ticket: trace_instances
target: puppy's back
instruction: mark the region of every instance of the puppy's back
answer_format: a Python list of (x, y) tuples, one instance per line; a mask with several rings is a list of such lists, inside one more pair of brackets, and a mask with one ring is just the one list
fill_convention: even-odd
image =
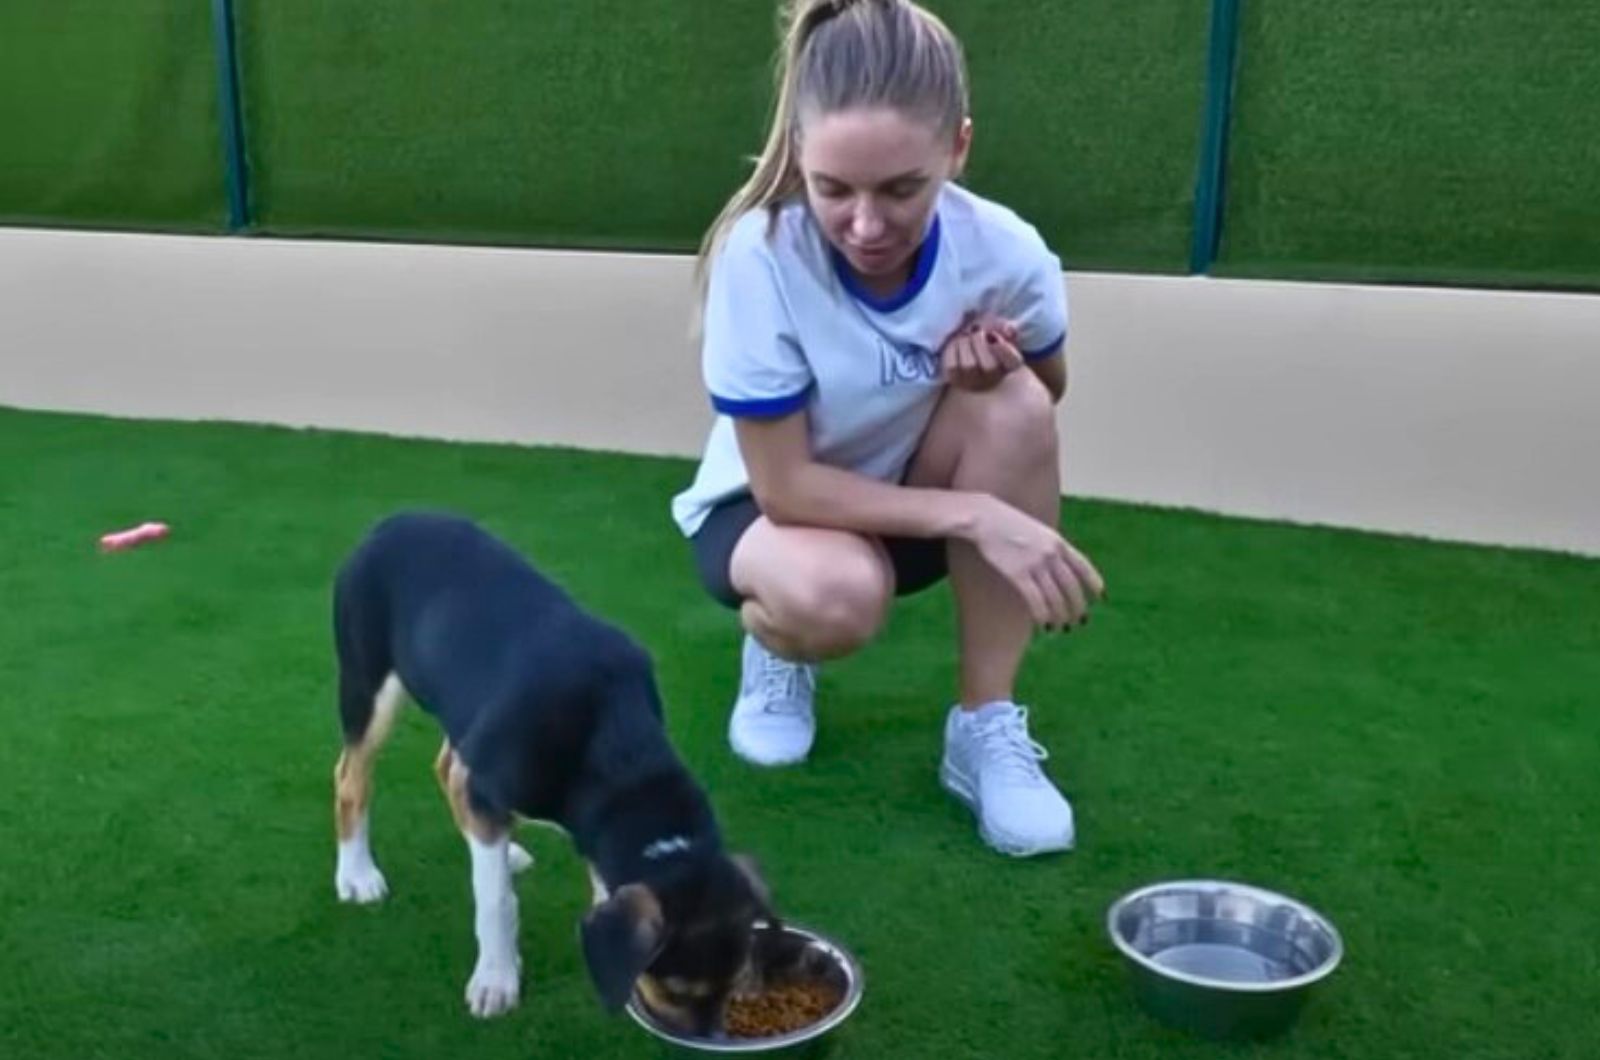
[(601, 645), (609, 645), (621, 634), (583, 611), (566, 592), (539, 572), (514, 549), (469, 520), (449, 514), (412, 511), (390, 516), (376, 525), (345, 562), (335, 584), (335, 616), (341, 642), (382, 643), (384, 653), (412, 696), (452, 728), (468, 713), (530, 681), (559, 679), (571, 663), (593, 659)]

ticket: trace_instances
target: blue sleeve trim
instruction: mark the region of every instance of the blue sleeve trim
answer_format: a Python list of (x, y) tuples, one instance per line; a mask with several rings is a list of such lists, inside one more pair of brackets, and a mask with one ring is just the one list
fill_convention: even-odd
[(1021, 351), (1024, 360), (1030, 362), (1044, 359), (1061, 351), (1066, 339), (1066, 332), (1064, 331), (1055, 340), (1032, 351)]
[(733, 417), (754, 418), (777, 418), (799, 410), (807, 404), (813, 385), (809, 384), (796, 394), (773, 398), (743, 400), (722, 397), (715, 394), (711, 394), (711, 402), (717, 412)]

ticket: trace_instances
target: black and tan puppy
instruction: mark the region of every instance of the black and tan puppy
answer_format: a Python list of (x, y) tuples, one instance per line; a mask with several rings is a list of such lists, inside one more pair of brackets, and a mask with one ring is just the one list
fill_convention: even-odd
[(630, 637), (590, 615), (510, 548), (465, 519), (407, 512), (380, 523), (344, 563), (335, 582), (334, 611), (343, 748), (335, 770), (338, 847), (336, 887), (340, 900), (369, 903), (385, 896), (387, 886), (369, 851), (368, 816), (373, 759), (403, 702), (413, 701), (439, 721), (446, 736), (435, 770), (471, 855), (478, 959), (465, 993), (473, 1015), (488, 1017), (513, 1008), (521, 992), (516, 899), (510, 877), (532, 860), (509, 836), (516, 818), (549, 822), (565, 829), (590, 867), (596, 902), (579, 929), (586, 962), (601, 1000), (615, 1011), (637, 985), (658, 1011), (692, 1033), (718, 1033), (728, 996), (750, 961), (755, 921), (772, 918), (766, 889), (749, 860), (726, 853), (708, 800), (667, 741), (650, 658)]

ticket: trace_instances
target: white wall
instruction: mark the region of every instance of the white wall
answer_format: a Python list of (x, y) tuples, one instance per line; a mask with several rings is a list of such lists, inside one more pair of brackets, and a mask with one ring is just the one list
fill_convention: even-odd
[(1533, 545), (1600, 555), (1600, 297), (1229, 281), (1070, 277), (1076, 296), (1075, 397), (1067, 416), (1069, 489), (1089, 494), (1480, 542)]
[[(0, 229), (0, 404), (147, 417), (230, 419), (684, 455), (697, 452), (710, 417), (685, 329), (691, 264), (676, 257)], [(1466, 540), (1600, 553), (1600, 297), (1072, 274), (1071, 394), (1062, 412), (1070, 493)]]

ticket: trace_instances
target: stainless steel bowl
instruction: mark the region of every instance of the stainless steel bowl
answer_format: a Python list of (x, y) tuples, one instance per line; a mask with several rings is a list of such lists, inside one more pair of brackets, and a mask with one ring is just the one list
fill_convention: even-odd
[(817, 932), (791, 924), (784, 924), (785, 941), (796, 945), (787, 948), (787, 956), (806, 977), (826, 981), (841, 993), (841, 1002), (818, 1022), (785, 1035), (751, 1039), (727, 1037), (705, 1038), (685, 1034), (657, 1019), (641, 996), (637, 992), (627, 1005), (627, 1011), (640, 1026), (659, 1039), (692, 1050), (716, 1053), (761, 1053), (787, 1049), (817, 1040), (847, 1020), (861, 1002), (864, 986), (862, 970), (853, 955), (837, 942)]
[(1263, 889), (1227, 881), (1189, 880), (1159, 883), (1133, 891), (1116, 901), (1107, 912), (1107, 927), (1113, 943), (1125, 958), (1138, 996), (1144, 1007), (1164, 1023), (1212, 1038), (1260, 1038), (1281, 1032), (1292, 1024), (1316, 984), (1330, 976), (1343, 958), (1343, 942), (1331, 922), (1302, 902)]

